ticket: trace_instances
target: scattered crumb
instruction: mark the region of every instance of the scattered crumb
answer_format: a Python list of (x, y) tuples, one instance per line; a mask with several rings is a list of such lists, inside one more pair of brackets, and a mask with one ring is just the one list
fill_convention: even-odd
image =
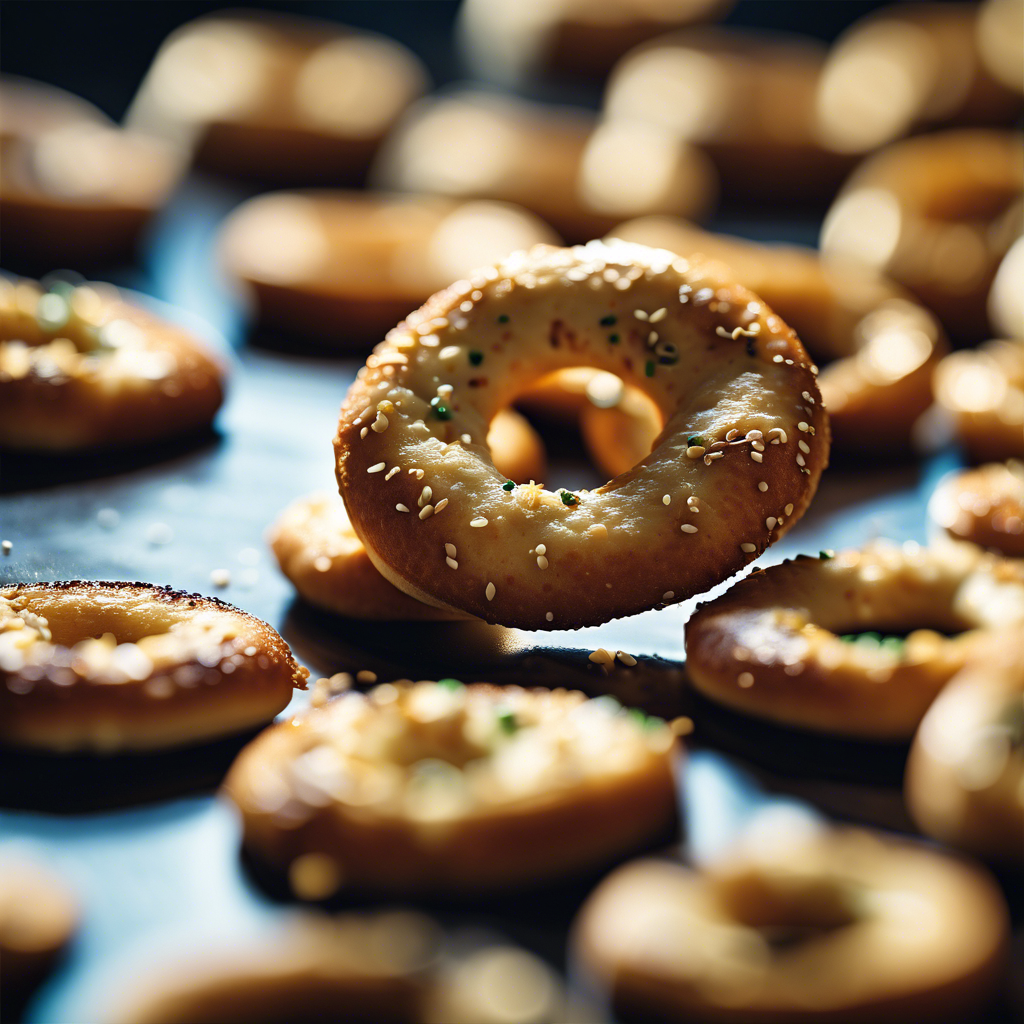
[(213, 570), (210, 574), (210, 579), (212, 584), (217, 587), (227, 587), (231, 581), (231, 572), (227, 569), (222, 568)]
[(0, 549), (4, 556), (9, 556), (13, 548), (13, 544), (10, 540), (4, 539), (0, 544)]

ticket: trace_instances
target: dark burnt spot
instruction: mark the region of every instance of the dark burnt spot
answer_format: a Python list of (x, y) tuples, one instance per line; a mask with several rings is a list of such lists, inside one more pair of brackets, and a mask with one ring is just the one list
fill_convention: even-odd
[(469, 379), (468, 383), (470, 387), (483, 387), (487, 386), (489, 381), (487, 377), (475, 377)]
[(756, 358), (756, 346), (754, 336), (746, 337), (746, 353), (751, 358)]

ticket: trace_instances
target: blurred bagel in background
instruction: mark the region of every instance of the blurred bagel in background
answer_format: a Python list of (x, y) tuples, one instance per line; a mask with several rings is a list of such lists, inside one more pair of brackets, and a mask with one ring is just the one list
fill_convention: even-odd
[(242, 283), (254, 299), (260, 326), (288, 334), (299, 334), (335, 347), (358, 347), (380, 340), (387, 331), (433, 294), (481, 266), (491, 265), (514, 251), (540, 243), (559, 244), (560, 238), (548, 225), (524, 209), (492, 201), (461, 202), (439, 197), (323, 190), (264, 194), (242, 204), (224, 221), (220, 242), (221, 259), (229, 276)]
[(623, 218), (648, 213), (669, 213), (699, 219), (709, 212), (717, 193), (715, 174), (707, 158), (694, 147), (652, 125), (611, 122), (598, 123), (588, 110), (548, 106), (491, 93), (465, 91), (427, 98), (413, 107), (386, 141), (370, 175), (377, 187), (463, 198), (485, 198), (519, 204), (546, 220), (568, 242), (583, 242), (602, 235)]
[(164, 41), (137, 93), (126, 118), (128, 126), (171, 141), (200, 166), (228, 175), (284, 184), (351, 183), (360, 181), (380, 142), (404, 108), (428, 88), (427, 72), (418, 58), (399, 42), (381, 35), (349, 29), (331, 22), (265, 12), (233, 11), (201, 17), (180, 27)]
[(146, 225), (163, 204), (179, 178), (180, 164), (165, 144), (119, 128), (95, 106), (63, 90), (26, 79), (7, 77), (0, 79), (0, 218), (2, 222), (4, 262), (48, 271), (60, 264), (88, 267), (130, 258)]

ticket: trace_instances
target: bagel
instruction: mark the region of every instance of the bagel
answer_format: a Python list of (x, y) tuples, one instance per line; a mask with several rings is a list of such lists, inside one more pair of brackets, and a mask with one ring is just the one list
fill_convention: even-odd
[(534, 885), (596, 869), (661, 836), (676, 822), (674, 762), (678, 749), (672, 732), (662, 721), (628, 713), (612, 698), (588, 699), (579, 691), (508, 688), (446, 681), (378, 685), (367, 694), (350, 691), (266, 731), (242, 751), (225, 780), (225, 791), (242, 812), (244, 846), (259, 862), (292, 878), (306, 856), (318, 856), (331, 870), (334, 887), (397, 895), (495, 892)]
[(71, 581), (0, 586), (0, 741), (6, 745), (61, 752), (83, 751), (104, 752), (155, 750), (195, 743), (239, 732), (267, 722), (288, 704), (294, 687), (304, 689), (308, 671), (298, 666), (283, 640), (265, 623), (220, 601), (141, 583)]
[(671, 0), (652, 3), (642, 0), (595, 5), (577, 0), (520, 0), (512, 5), (498, 0), (469, 0), (460, 7), (457, 29), (460, 48), (475, 77), (508, 85), (523, 84), (538, 75), (564, 78), (602, 79), (620, 57), (633, 47), (673, 29), (715, 18), (730, 9), (734, 0)]
[(823, 221), (819, 246), (826, 257), (847, 257), (879, 270), (915, 294), (922, 303), (937, 314), (950, 335), (973, 344), (987, 336), (986, 302), (999, 262), (1023, 231), (1022, 194), (1024, 175), (1024, 137), (1018, 132), (990, 129), (945, 130), (893, 143), (862, 162), (846, 182)]
[[(823, 135), (839, 150), (862, 153), (925, 127), (954, 124), (992, 125), (1013, 123), (1022, 111), (1020, 83), (1005, 83), (991, 73), (984, 59), (982, 32), (982, 16), (977, 3), (922, 3), (887, 6), (855, 21), (835, 42), (825, 63), (817, 94), (817, 112)], [(1019, 50), (1024, 26), (1018, 16), (1016, 36), (1005, 41)]]
[(386, 36), (344, 28), (328, 21), (272, 13), (235, 11), (203, 16), (178, 28), (163, 42), (128, 111), (126, 123), (135, 130), (167, 140), (201, 166), (228, 175), (287, 184), (340, 184), (360, 181), (380, 143), (406, 106), (425, 91), (429, 83), (424, 66), (410, 50)]
[(941, 483), (929, 501), (929, 513), (932, 520), (952, 538), (970, 542), (1009, 557), (1024, 558), (1024, 464), (1013, 460), (1008, 463), (993, 463), (955, 474)]
[(374, 195), (326, 190), (262, 195), (242, 204), (226, 219), (219, 243), (226, 272), (253, 294), (261, 325), (275, 330), (306, 335), (319, 341), (345, 346), (375, 340), (411, 310), (448, 283), (513, 251), (543, 242), (558, 244), (559, 239), (548, 226), (526, 211), (504, 204), (485, 202), (460, 203), (438, 198)]
[(1024, 4), (1019, 0), (983, 0), (978, 16), (976, 32), (978, 50), (982, 61), (990, 75), (1018, 94), (1024, 93), (1024, 49), (1019, 44), (1024, 27)]
[(710, 211), (717, 193), (716, 175), (705, 154), (651, 126), (610, 122), (598, 124), (590, 111), (547, 106), (505, 96), (469, 91), (425, 99), (414, 105), (383, 146), (370, 175), (376, 187), (408, 192), (497, 200), (518, 204), (540, 216), (568, 241), (583, 242), (603, 234), (624, 217), (660, 212), (699, 219)]
[(116, 996), (111, 1011), (101, 1017), (108, 1024), (223, 1024), (259, 1021), (268, 1024), (301, 1021), (376, 1022), (383, 1024), (553, 1024), (582, 1018), (570, 1015), (564, 991), (553, 971), (539, 958), (518, 948), (464, 933), (445, 938), (432, 920), (413, 912), (379, 911), (360, 915), (352, 913), (331, 917), (297, 912), (259, 938), (181, 958), (156, 970), (150, 969)]
[[(376, 348), (345, 398), (335, 444), (339, 486), (352, 522), (376, 568), (397, 587), (423, 601), (512, 627), (562, 629), (597, 623), (705, 591), (735, 573), (771, 543), (778, 521), (798, 519), (810, 501), (828, 456), (828, 424), (808, 358), (793, 332), (757, 298), (710, 266), (690, 263), (668, 252), (622, 243), (594, 243), (571, 249), (537, 247), (437, 294)], [(481, 435), (494, 413), (555, 368), (584, 364), (606, 369), (650, 394), (667, 422), (658, 446), (642, 464), (593, 492), (554, 491), (504, 481), (490, 462)]]
[(936, 369), (933, 380), (936, 404), (953, 423), (957, 439), (964, 445), (972, 461), (981, 462), (1024, 457), (1024, 337), (1013, 340), (997, 340), (986, 343), (977, 350), (955, 352), (945, 357)]
[[(1024, 624), (1024, 565), (965, 546), (934, 548), (876, 543), (863, 548), (815, 558), (803, 556), (749, 575), (720, 597), (700, 607), (686, 626), (687, 671), (693, 686), (707, 697), (733, 708), (788, 725), (877, 740), (908, 740), (936, 695), (971, 657), (1018, 634)], [(908, 634), (905, 640), (880, 634)]]
[(734, 202), (806, 203), (827, 202), (854, 165), (855, 155), (837, 151), (822, 136), (816, 117), (815, 96), (825, 58), (824, 46), (808, 37), (722, 27), (686, 30), (660, 37), (631, 51), (613, 68), (604, 96), (604, 114), (609, 120), (652, 125), (707, 152), (721, 179), (723, 197)]
[(966, 667), (937, 698), (922, 721), (911, 750), (905, 778), (906, 801), (913, 818), (925, 833), (940, 840), (983, 856), (1024, 863), (1024, 649), (1019, 642), (989, 652)]
[(1024, 235), (1015, 241), (999, 265), (988, 299), (988, 315), (995, 337), (1024, 338)]
[(130, 446), (186, 433), (209, 425), (222, 401), (224, 369), (202, 343), (190, 333), (128, 301), (110, 286), (57, 283), (48, 292), (33, 281), (0, 279), (0, 446), (24, 450), (64, 452), (111, 446)]
[(5, 1019), (15, 1019), (15, 1012), (8, 1018), (8, 1007), (25, 998), (50, 970), (77, 931), (79, 920), (78, 903), (62, 881), (34, 864), (6, 859), (0, 862), (0, 995)]
[[(668, 249), (688, 257), (696, 253), (725, 263), (744, 284), (768, 303), (796, 332), (814, 359), (824, 366), (818, 381), (832, 427), (833, 442), (838, 448), (852, 452), (882, 449), (899, 454), (909, 449), (915, 421), (932, 403), (931, 379), (936, 366), (949, 347), (936, 320), (903, 289), (873, 271), (842, 261), (823, 262), (813, 250), (787, 245), (765, 245), (732, 236), (714, 234), (669, 218), (643, 218), (619, 225), (612, 234), (627, 241)], [(617, 418), (614, 413), (589, 416), (594, 423)], [(648, 445), (658, 431), (642, 440)]]
[(2, 78), (0, 84), (0, 217), (3, 223), (4, 259), (43, 265), (96, 265), (130, 258), (147, 223), (164, 204), (179, 177), (181, 168), (171, 151), (158, 141), (122, 130), (89, 103), (53, 87), (18, 78)]
[(751, 837), (718, 861), (698, 871), (667, 861), (638, 861), (616, 870), (588, 898), (574, 927), (573, 947), (580, 962), (609, 993), (617, 1011), (645, 1021), (784, 1022), (882, 1022), (966, 1020), (992, 996), (1009, 939), (1008, 911), (997, 885), (978, 868), (915, 843), (859, 829), (819, 827)]

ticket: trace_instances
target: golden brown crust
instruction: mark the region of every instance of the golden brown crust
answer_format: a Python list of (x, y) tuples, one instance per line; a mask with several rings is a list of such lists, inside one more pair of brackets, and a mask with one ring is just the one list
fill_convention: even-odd
[(223, 399), (224, 367), (193, 334), (125, 300), (113, 287), (103, 285), (59, 286), (46, 293), (35, 282), (0, 279), (0, 446), (31, 451), (71, 451), (140, 444), (197, 430), (211, 422)]
[[(572, 249), (537, 248), (437, 295), (389, 334), (357, 377), (342, 409), (336, 446), (338, 483), (354, 527), (382, 575), (420, 600), (462, 610), (499, 624), (552, 629), (589, 625), (705, 591), (738, 570), (772, 542), (775, 527), (804, 513), (828, 456), (828, 424), (806, 354), (792, 332), (774, 313), (712, 264), (691, 264), (669, 253), (621, 243), (594, 243)], [(482, 456), (478, 426), (553, 369), (583, 364), (606, 369), (648, 393), (671, 425), (646, 462), (593, 492), (553, 492), (537, 487), (509, 487)]]
[(994, 647), (966, 666), (937, 698), (922, 721), (910, 753), (905, 780), (905, 801), (914, 819), (927, 835), (982, 856), (1018, 863), (1024, 861), (1024, 649), (1017, 634), (1016, 642)]
[(1022, 232), (1022, 181), (1024, 177), (1024, 142), (1020, 133), (994, 129), (962, 129), (938, 132), (896, 142), (865, 160), (848, 180), (829, 211), (822, 228), (821, 247), (826, 256), (845, 256), (874, 267), (911, 291), (940, 318), (951, 336), (974, 343), (988, 336), (986, 301), (1001, 259)]
[[(686, 627), (687, 669), (693, 685), (708, 697), (739, 710), (790, 725), (874, 739), (908, 739), (939, 691), (970, 657), (1020, 630), (1024, 624), (1024, 566), (963, 546), (936, 549), (878, 544), (817, 559), (804, 556), (751, 574), (719, 598), (700, 607)], [(878, 632), (860, 643), (841, 640), (838, 634), (859, 634), (866, 630)], [(908, 634), (906, 641), (878, 642), (880, 633)]]
[(970, 542), (1010, 557), (1024, 558), (1024, 465), (1016, 461), (993, 463), (958, 473), (940, 483), (929, 502), (929, 513), (933, 521), (951, 537)]
[(574, 947), (585, 968), (607, 989), (617, 1010), (644, 1020), (743, 1022), (924, 1021), (966, 1019), (992, 995), (1004, 960), (1009, 933), (1007, 908), (996, 884), (980, 869), (911, 842), (856, 829), (833, 829), (807, 835), (798, 832), (755, 843), (698, 872), (670, 862), (637, 861), (611, 874), (588, 899), (575, 926)]
[(288, 722), (265, 731), (239, 755), (225, 782), (225, 790), (243, 814), (245, 845), (259, 860), (293, 876), (300, 858), (311, 854), (330, 859), (335, 869), (334, 886), (396, 894), (496, 891), (541, 883), (604, 865), (664, 833), (675, 820), (673, 762), (677, 745), (665, 724), (644, 728), (607, 697), (588, 702), (581, 693), (451, 683), (383, 684), (366, 695), (349, 692)]
[(271, 719), (288, 704), (294, 687), (304, 688), (308, 671), (298, 666), (283, 639), (265, 623), (219, 600), (141, 583), (65, 581), (0, 587), (0, 741), (11, 745), (59, 751), (151, 750), (188, 744), (242, 731)]
[(327, 190), (269, 193), (243, 203), (226, 220), (219, 243), (226, 270), (254, 293), (262, 325), (282, 331), (307, 334), (318, 341), (343, 346), (361, 346), (380, 337), (401, 318), (446, 284), (513, 251), (541, 243), (559, 244), (559, 237), (544, 223), (525, 210), (504, 203), (482, 202), (461, 203), (437, 197), (387, 195)]
[(932, 374), (949, 346), (935, 318), (898, 285), (872, 270), (845, 260), (823, 261), (814, 250), (788, 245), (766, 245), (731, 236), (712, 233), (671, 218), (649, 217), (623, 223), (611, 231), (613, 236), (674, 251), (686, 256), (701, 256), (724, 262), (744, 285), (763, 299), (794, 329), (814, 359), (824, 365), (818, 381), (830, 419), (834, 445), (851, 452), (881, 448), (901, 454), (910, 447), (913, 425), (932, 403)]
[(957, 440), (963, 444), (972, 460), (982, 462), (1024, 457), (1024, 337), (1011, 340), (993, 340), (974, 350), (957, 351), (945, 357), (936, 369), (933, 378), (936, 403), (952, 422)]
[(20, 996), (40, 980), (69, 942), (77, 929), (79, 914), (77, 903), (60, 880), (36, 866), (6, 859), (0, 862), (0, 981), (6, 998), (12, 998), (12, 992)]
[(231, 175), (285, 183), (342, 183), (359, 181), (379, 144), (403, 109), (428, 87), (426, 69), (411, 51), (390, 38), (344, 28), (328, 21), (262, 12), (221, 12), (195, 20), (179, 28), (164, 41), (128, 112), (128, 126), (168, 140), (192, 153), (200, 165)]

